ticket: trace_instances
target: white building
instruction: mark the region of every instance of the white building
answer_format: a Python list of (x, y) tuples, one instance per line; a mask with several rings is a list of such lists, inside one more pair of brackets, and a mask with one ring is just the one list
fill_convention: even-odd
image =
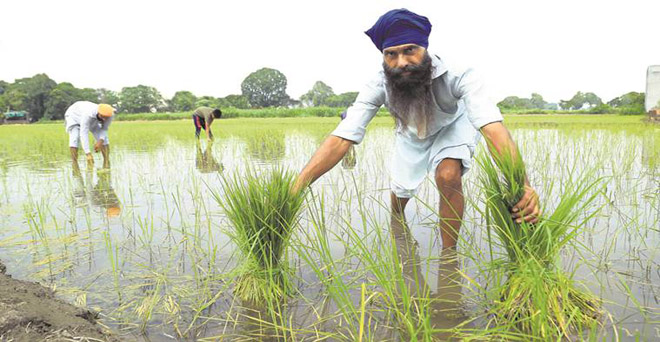
[(647, 112), (655, 107), (657, 107), (660, 100), (660, 65), (654, 65), (648, 67), (647, 73), (647, 77), (645, 99), (645, 109)]

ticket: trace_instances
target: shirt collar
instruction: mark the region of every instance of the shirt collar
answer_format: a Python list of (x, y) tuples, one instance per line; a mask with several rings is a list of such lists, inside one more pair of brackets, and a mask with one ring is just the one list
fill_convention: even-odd
[(432, 61), (432, 65), (434, 69), (433, 72), (432, 77), (433, 79), (437, 78), (441, 76), (448, 71), (448, 69), (445, 64), (437, 55), (429, 53), (431, 57)]

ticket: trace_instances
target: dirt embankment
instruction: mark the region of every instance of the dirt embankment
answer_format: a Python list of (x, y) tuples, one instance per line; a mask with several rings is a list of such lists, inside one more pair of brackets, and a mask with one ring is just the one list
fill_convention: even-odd
[(103, 331), (102, 327), (95, 323), (96, 314), (87, 310), (73, 306), (55, 298), (53, 291), (36, 283), (16, 280), (5, 274), (6, 268), (0, 261), (0, 342), (9, 342), (70, 341), (90, 341), (119, 342), (119, 340)]

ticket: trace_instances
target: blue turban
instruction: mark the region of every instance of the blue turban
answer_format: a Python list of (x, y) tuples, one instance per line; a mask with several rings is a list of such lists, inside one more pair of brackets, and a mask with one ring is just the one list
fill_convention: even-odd
[(428, 38), (430, 34), (432, 25), (426, 17), (418, 15), (406, 9), (396, 9), (388, 12), (381, 16), (377, 21), (366, 33), (381, 52), (386, 48), (404, 44), (415, 44), (427, 48), (428, 46)]

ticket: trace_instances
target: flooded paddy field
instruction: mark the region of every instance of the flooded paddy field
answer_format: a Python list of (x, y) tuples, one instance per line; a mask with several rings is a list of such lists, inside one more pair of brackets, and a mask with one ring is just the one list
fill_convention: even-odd
[[(87, 169), (81, 156), (79, 173), (72, 167), (63, 125), (0, 126), (0, 258), (14, 278), (36, 281), (55, 290), (60, 299), (99, 312), (99, 321), (126, 341), (413, 341), (458, 339), (475, 340), (534, 340), (533, 336), (514, 334), (507, 324), (494, 324), (487, 310), (494, 299), (487, 294), (504, 272), (488, 265), (504, 253), (498, 245), (490, 242), (483, 211), (484, 195), (479, 183), (480, 169), (476, 165), (464, 178), (466, 209), (457, 251), (443, 251), (438, 233), (438, 193), (430, 176), (406, 210), (408, 227), (390, 221), (388, 163), (394, 141), (392, 119), (378, 117), (371, 123), (365, 139), (341, 163), (312, 186), (286, 252), (294, 289), (282, 304), (244, 303), (233, 294), (240, 255), (230, 237), (232, 231), (226, 215), (210, 193), (223, 193), (222, 177), (251, 170), (268, 170), (277, 166), (298, 172), (339, 120), (329, 118), (220, 120), (214, 125), (215, 143), (195, 143), (193, 126), (187, 121), (147, 122), (114, 122), (110, 130), (110, 168), (103, 168), (98, 154), (94, 168)], [(603, 312), (599, 325), (573, 333), (573, 340), (660, 341), (660, 126), (642, 123), (638, 117), (604, 116), (529, 116), (504, 119), (524, 155), (531, 184), (538, 190), (544, 208), (555, 208), (563, 188), (582, 175), (600, 179), (601, 186), (592, 189), (595, 200), (583, 215), (594, 215), (577, 229), (577, 237), (561, 251), (561, 268), (599, 299)]]

